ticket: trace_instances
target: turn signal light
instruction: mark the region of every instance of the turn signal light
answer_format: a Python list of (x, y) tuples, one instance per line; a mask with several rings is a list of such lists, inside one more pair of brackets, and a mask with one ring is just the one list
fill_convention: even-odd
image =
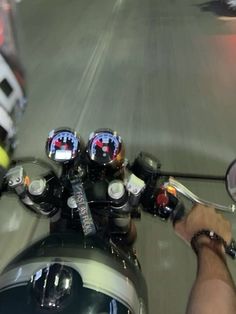
[(172, 186), (168, 185), (166, 188), (167, 192), (171, 194), (176, 197), (177, 197), (177, 193), (176, 189)]

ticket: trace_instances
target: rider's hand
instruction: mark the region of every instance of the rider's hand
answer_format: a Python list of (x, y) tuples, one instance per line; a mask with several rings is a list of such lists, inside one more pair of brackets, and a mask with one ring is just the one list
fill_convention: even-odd
[(179, 221), (175, 224), (174, 228), (177, 234), (178, 235), (189, 244), (194, 234), (203, 229), (205, 229), (213, 231), (224, 239), (228, 244), (231, 242), (232, 238), (231, 225), (229, 221), (224, 218), (221, 214), (216, 213), (215, 209), (211, 207), (207, 207), (202, 205), (195, 205), (192, 209), (183, 220)]

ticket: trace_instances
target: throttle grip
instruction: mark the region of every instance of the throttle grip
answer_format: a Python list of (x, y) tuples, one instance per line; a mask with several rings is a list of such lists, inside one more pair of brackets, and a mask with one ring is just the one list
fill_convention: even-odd
[(184, 204), (180, 201), (178, 201), (178, 203), (174, 211), (173, 210), (172, 219), (173, 226), (179, 221), (183, 219), (186, 213), (185, 214), (185, 210), (186, 212)]

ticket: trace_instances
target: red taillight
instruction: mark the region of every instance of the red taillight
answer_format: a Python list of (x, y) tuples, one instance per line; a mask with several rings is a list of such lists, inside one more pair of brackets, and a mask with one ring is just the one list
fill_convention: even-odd
[(2, 21), (0, 18), (0, 47), (3, 45), (4, 41), (4, 26)]

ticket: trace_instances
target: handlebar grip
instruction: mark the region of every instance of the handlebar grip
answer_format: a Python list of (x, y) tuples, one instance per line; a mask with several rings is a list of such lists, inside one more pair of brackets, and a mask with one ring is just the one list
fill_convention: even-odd
[(227, 255), (228, 254), (232, 259), (235, 259), (236, 257), (236, 241), (233, 239), (230, 244), (225, 247), (225, 251)]
[(179, 201), (174, 211), (173, 210), (172, 218), (171, 216), (172, 220), (173, 225), (174, 225), (179, 221), (185, 216), (185, 207), (183, 203)]
[(7, 172), (6, 168), (5, 170), (0, 164), (0, 194), (4, 189), (6, 184), (5, 180), (5, 176)]

